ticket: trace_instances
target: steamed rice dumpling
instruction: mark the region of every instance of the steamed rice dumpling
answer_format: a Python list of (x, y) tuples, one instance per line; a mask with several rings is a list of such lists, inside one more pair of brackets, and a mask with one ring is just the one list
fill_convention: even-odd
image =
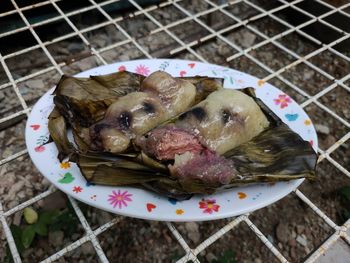
[(90, 128), (90, 135), (93, 141), (92, 148), (98, 150), (114, 153), (121, 153), (128, 149), (131, 139), (138, 135), (142, 135), (168, 119), (171, 118), (188, 109), (194, 104), (196, 93), (196, 87), (188, 81), (174, 78), (166, 72), (157, 71), (143, 80), (139, 92), (132, 92), (120, 98), (115, 102), (109, 106), (103, 119)]
[[(185, 199), (194, 194), (208, 194), (225, 189), (245, 184), (280, 181), (302, 178), (314, 178), (317, 155), (309, 143), (305, 141), (285, 124), (261, 101), (255, 97), (253, 89), (237, 90), (222, 89), (223, 80), (208, 77), (175, 78), (164, 72), (156, 72), (145, 78), (132, 73), (97, 76), (86, 79), (63, 78), (56, 89), (54, 100), (56, 107), (49, 118), (49, 131), (60, 152), (59, 156), (60, 160), (66, 156), (77, 163), (84, 177), (90, 182), (107, 185), (136, 185), (176, 199)], [(76, 147), (67, 140), (67, 126), (72, 128)], [(118, 158), (110, 158), (106, 153), (112, 154)]]
[[(82, 78), (63, 76), (59, 82), (54, 92), (54, 103), (63, 123), (59, 126), (55, 125), (53, 117), (48, 119), (51, 127), (50, 133), (66, 134), (66, 127), (72, 127), (74, 139), (81, 153), (94, 152), (107, 152), (118, 154), (130, 149), (131, 138), (146, 132), (161, 123), (186, 110), (195, 103), (203, 100), (212, 92), (223, 87), (223, 79), (203, 77), (175, 78), (164, 72), (155, 72), (145, 79), (142, 75), (125, 71), (99, 76), (90, 76), (90, 78)], [(59, 155), (60, 160), (74, 152), (71, 148), (64, 150), (61, 146), (61, 141), (53, 139), (60, 150)]]
[(269, 124), (267, 119), (262, 111), (252, 98), (242, 92), (235, 90), (228, 90), (222, 89), (211, 94), (203, 101), (181, 115), (176, 122), (152, 131), (138, 140), (139, 145), (145, 148), (147, 154), (156, 155), (158, 159), (169, 159), (168, 157), (163, 157), (160, 152), (172, 151), (173, 154), (170, 159), (174, 159), (174, 154), (178, 154), (186, 152), (191, 147), (197, 150), (202, 146), (218, 153), (222, 154), (235, 147), (251, 139), (263, 131)]

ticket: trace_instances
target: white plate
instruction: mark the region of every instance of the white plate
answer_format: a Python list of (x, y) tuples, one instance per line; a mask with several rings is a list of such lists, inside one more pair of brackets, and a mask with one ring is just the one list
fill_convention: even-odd
[[(298, 187), (302, 183), (303, 179), (273, 184), (263, 184), (234, 188), (225, 192), (204, 196), (197, 195), (186, 201), (176, 201), (158, 195), (152, 192), (131, 187), (111, 187), (88, 184), (74, 163), (60, 163), (57, 158), (57, 149), (53, 142), (41, 147), (49, 138), (48, 123), (47, 117), (53, 108), (52, 88), (35, 105), (28, 119), (25, 135), (28, 152), (34, 163), (41, 173), (58, 188), (69, 195), (92, 206), (114, 213), (132, 217), (155, 220), (176, 221), (201, 221), (232, 217), (264, 207), (282, 198)], [(174, 76), (191, 76), (198, 75), (225, 78), (224, 88), (234, 88), (255, 87), (257, 96), (267, 105), (285, 122), (304, 139), (313, 144), (314, 149), (317, 149), (317, 138), (315, 130), (308, 116), (299, 105), (279, 89), (252, 76), (241, 72), (220, 66), (192, 61), (164, 59), (157, 60), (137, 60), (117, 63), (96, 68), (80, 73), (77, 77), (87, 77), (91, 75), (99, 75), (112, 73), (121, 70), (125, 70), (147, 75), (156, 70), (164, 70)]]

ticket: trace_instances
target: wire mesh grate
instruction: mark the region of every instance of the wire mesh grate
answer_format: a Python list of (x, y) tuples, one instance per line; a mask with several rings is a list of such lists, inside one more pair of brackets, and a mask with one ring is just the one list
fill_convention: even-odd
[[(145, 5), (135, 0), (122, 1), (114, 0), (102, 1), (88, 0), (69, 8), (64, 0), (35, 1), (30, 5), (24, 5), (22, 1), (11, 0), (10, 4), (0, 14), (0, 22), (15, 17), (16, 24), (0, 30), (0, 91), (16, 97), (17, 105), (0, 113), (0, 131), (9, 131), (20, 122), (26, 119), (35, 100), (27, 99), (23, 91), (23, 83), (36, 80), (44, 75), (50, 74), (58, 77), (65, 73), (72, 73), (114, 61), (136, 58), (174, 57), (191, 59), (219, 64), (239, 69), (260, 77), (262, 82), (276, 83), (277, 87), (283, 87), (300, 102), (301, 106), (311, 112), (322, 111), (344, 128), (335, 137), (321, 142), (318, 151), (320, 155), (318, 163), (329, 163), (334, 171), (340, 172), (343, 177), (350, 177), (349, 161), (344, 160), (349, 151), (350, 126), (348, 104), (344, 104), (342, 111), (336, 110), (328, 97), (336, 96), (338, 88), (349, 98), (350, 86), (349, 24), (339, 22), (339, 15), (342, 21), (350, 21), (350, 4), (343, 1), (317, 0), (313, 2), (302, 0), (289, 1), (281, 0), (272, 2), (256, 0), (239, 0), (231, 1), (219, 0), (187, 1), (175, 0)], [(254, 213), (231, 219), (220, 229), (197, 246), (191, 247), (174, 223), (169, 222), (165, 223), (185, 254), (177, 262), (200, 261), (199, 255), (210, 246), (243, 224), (247, 225), (252, 233), (271, 251), (277, 261), (288, 262), (288, 257), (281, 252), (281, 247), (276, 245), (252, 220)], [(295, 190), (295, 195), (334, 231), (323, 243), (305, 256), (305, 262), (315, 262), (341, 239), (350, 245), (349, 229), (350, 221), (339, 224), (324, 209), (305, 193), (302, 188)], [(43, 262), (52, 262), (61, 258), (69, 252), (81, 247), (85, 242), (91, 242), (101, 263), (109, 260), (99, 241), (99, 236), (124, 219), (117, 217), (93, 230), (75, 199), (68, 198), (84, 230), (85, 235), (43, 260)], [(51, 185), (47, 190), (9, 209), (0, 202), (0, 219), (3, 231), (14, 262), (22, 262), (7, 220), (11, 215), (43, 199), (57, 190)], [(322, 78), (326, 84), (319, 90), (303, 88), (304, 84), (288, 77), (297, 67), (304, 67), (304, 73)], [(24, 147), (0, 155), (0, 170), (28, 154)], [(43, 58), (28, 73), (15, 66), (18, 60), (29, 57), (39, 52)], [(48, 6), (53, 14), (38, 21), (32, 18), (31, 12)], [(22, 46), (10, 45), (5, 49), (3, 43), (11, 42), (16, 36), (24, 37), (29, 40)], [(103, 30), (107, 32), (107, 37), (97, 42), (92, 35)], [(45, 28), (62, 28), (54, 35), (45, 35)], [(128, 6), (121, 14), (111, 8), (119, 4)], [(137, 27), (140, 23), (147, 24), (147, 30), (137, 32), (131, 27)], [(206, 49), (213, 46), (218, 50), (214, 57), (207, 54)], [(302, 48), (287, 38), (306, 40)], [(314, 28), (323, 28), (328, 34), (328, 39), (316, 32)], [(270, 52), (278, 52), (279, 63), (274, 64), (275, 59), (271, 56), (266, 56)], [(325, 61), (335, 63), (332, 71), (324, 65)], [(86, 68), (76, 63), (87, 60), (91, 61)], [(122, 52), (128, 49), (133, 51), (132, 55), (126, 56)], [(46, 89), (36, 92), (37, 99)], [(73, 54), (67, 54), (64, 49), (71, 50)], [(241, 39), (242, 33), (246, 36), (245, 41)], [(339, 151), (345, 151), (345, 155), (339, 155)], [(314, 4), (318, 8), (309, 8)], [(290, 19), (291, 15), (298, 19)]]

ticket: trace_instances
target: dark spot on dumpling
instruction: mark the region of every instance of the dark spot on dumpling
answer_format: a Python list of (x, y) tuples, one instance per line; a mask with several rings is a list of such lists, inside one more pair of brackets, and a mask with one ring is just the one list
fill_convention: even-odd
[(93, 128), (95, 133), (98, 134), (105, 128), (111, 127), (109, 126), (111, 125), (104, 123), (99, 123), (95, 125), (94, 126)]
[(125, 129), (129, 128), (131, 126), (132, 116), (130, 112), (126, 111), (124, 112), (123, 112), (119, 115), (118, 119), (118, 123), (123, 130), (123, 128)]
[(194, 117), (200, 121), (204, 120), (204, 119), (207, 115), (205, 110), (204, 109), (200, 107), (197, 107), (193, 109), (192, 108), (191, 112)]
[(145, 112), (151, 114), (156, 112), (156, 108), (155, 107), (152, 103), (148, 102), (144, 102), (143, 104), (143, 108)]
[(184, 119), (188, 116), (189, 112), (186, 112), (184, 113), (179, 116), (179, 120), (183, 120)]
[(204, 120), (207, 115), (206, 111), (201, 107), (196, 107), (191, 110), (184, 113), (185, 114), (180, 115), (179, 119), (182, 120), (191, 115), (195, 117), (200, 122)]
[(231, 112), (229, 110), (225, 109), (222, 111), (222, 120), (224, 124), (228, 123), (231, 119), (232, 121), (232, 117), (233, 117)]
[(236, 124), (240, 125), (244, 125), (244, 118), (239, 114), (235, 112), (232, 112), (228, 109), (223, 109), (222, 112), (222, 120), (223, 124), (226, 124), (230, 122), (234, 122)]

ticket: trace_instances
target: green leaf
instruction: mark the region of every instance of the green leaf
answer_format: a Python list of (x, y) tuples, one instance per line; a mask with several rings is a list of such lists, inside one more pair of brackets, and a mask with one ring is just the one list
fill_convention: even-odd
[(40, 222), (46, 225), (52, 224), (59, 215), (61, 213), (57, 210), (50, 210), (52, 211), (47, 211), (40, 214), (39, 219)]
[(41, 221), (38, 222), (34, 225), (35, 231), (38, 235), (43, 236), (47, 236), (48, 232), (48, 229), (46, 224), (45, 224)]
[(68, 205), (68, 210), (65, 211), (60, 213), (55, 219), (51, 225), (50, 223), (50, 231), (56, 231), (60, 230), (62, 231), (68, 236), (74, 233), (76, 230), (79, 224), (79, 220), (78, 219), (75, 215), (74, 210), (71, 210)]
[(340, 189), (339, 188), (339, 193), (345, 198), (348, 200), (350, 200), (350, 186), (345, 186), (347, 187), (344, 187)]
[(23, 231), (21, 237), (22, 243), (24, 247), (25, 248), (29, 248), (32, 243), (35, 236), (35, 229), (34, 225), (28, 225)]
[(11, 225), (10, 228), (11, 231), (17, 248), (19, 253), (21, 254), (24, 250), (24, 247), (21, 239), (22, 233), (22, 231), (20, 227), (16, 225)]

